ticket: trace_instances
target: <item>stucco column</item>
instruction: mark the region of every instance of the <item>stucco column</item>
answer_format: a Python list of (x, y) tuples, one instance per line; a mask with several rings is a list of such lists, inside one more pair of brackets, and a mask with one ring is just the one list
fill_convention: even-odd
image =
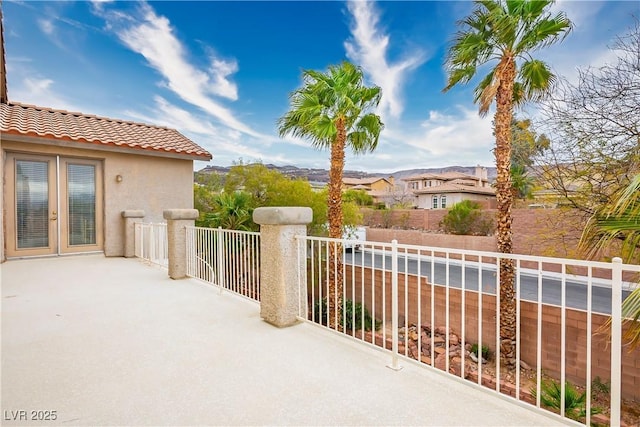
[(135, 256), (135, 222), (141, 222), (140, 218), (144, 218), (145, 214), (144, 210), (126, 210), (121, 213), (124, 223), (124, 257), (130, 258)]
[(163, 211), (163, 216), (167, 223), (168, 259), (168, 273), (171, 279), (181, 279), (187, 277), (186, 247), (186, 227), (195, 225), (195, 220), (199, 214), (197, 209), (172, 209)]
[[(312, 209), (307, 207), (262, 207), (255, 210), (253, 214), (253, 221), (260, 225), (260, 273), (261, 317), (267, 322), (279, 327), (289, 326), (295, 324), (301, 308), (306, 314), (307, 306), (306, 269), (306, 259), (298, 260), (298, 245), (295, 235), (306, 235), (306, 225), (312, 221)], [(299, 278), (303, 280), (303, 286), (298, 285)]]

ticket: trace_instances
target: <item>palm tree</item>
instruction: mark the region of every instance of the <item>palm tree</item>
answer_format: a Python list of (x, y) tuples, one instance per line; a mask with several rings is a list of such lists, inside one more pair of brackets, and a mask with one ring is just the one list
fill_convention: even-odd
[[(580, 243), (580, 248), (585, 251), (589, 257), (596, 257), (604, 249), (608, 248), (613, 242), (620, 242), (623, 261), (637, 264), (640, 260), (640, 173), (631, 180), (628, 186), (614, 195), (612, 205), (605, 206), (591, 217), (584, 230)], [(629, 342), (632, 349), (640, 346), (640, 287), (632, 292), (624, 301), (622, 305), (622, 314), (629, 326), (624, 336)]]
[(533, 196), (534, 181), (533, 177), (527, 175), (527, 171), (525, 166), (518, 164), (513, 164), (510, 171), (512, 183), (512, 189), (514, 197), (520, 199), (531, 199)]
[(242, 192), (234, 192), (232, 193), (222, 193), (213, 197), (213, 212), (205, 214), (204, 226), (214, 228), (221, 227), (225, 229), (236, 230), (249, 231), (256, 228), (252, 221), (252, 211), (250, 204), (251, 200), (249, 194)]
[[(365, 87), (362, 69), (348, 62), (344, 62), (339, 65), (330, 65), (326, 73), (309, 70), (303, 71), (303, 86), (289, 94), (291, 109), (277, 121), (280, 137), (287, 135), (309, 139), (314, 148), (323, 149), (330, 148), (330, 168), (328, 190), (328, 210), (329, 238), (341, 238), (343, 230), (342, 195), (342, 187), (345, 152), (347, 145), (356, 154), (372, 151), (376, 148), (383, 125), (379, 116), (370, 111), (378, 105), (381, 98), (381, 90), (378, 86)], [(340, 245), (331, 245), (329, 257), (329, 294), (328, 313), (330, 326), (335, 328), (341, 315), (342, 297), (342, 273), (339, 267)]]
[[(547, 64), (531, 57), (531, 53), (563, 39), (571, 31), (572, 24), (562, 12), (552, 16), (548, 9), (553, 0), (477, 0), (473, 13), (458, 24), (462, 28), (456, 35), (448, 53), (447, 63), (448, 79), (445, 92), (459, 83), (465, 84), (472, 80), (482, 65), (498, 62), (479, 83), (475, 89), (474, 101), (479, 104), (480, 115), (485, 117), (495, 99), (494, 133), (497, 140), (494, 151), (497, 170), (496, 190), (497, 206), (497, 244), (499, 253), (512, 253), (512, 213), (513, 196), (510, 169), (513, 109), (528, 100), (537, 100), (547, 92), (555, 79)], [(516, 311), (514, 282), (515, 276), (515, 266), (511, 260), (500, 260), (500, 331), (502, 356), (509, 366), (515, 365)]]

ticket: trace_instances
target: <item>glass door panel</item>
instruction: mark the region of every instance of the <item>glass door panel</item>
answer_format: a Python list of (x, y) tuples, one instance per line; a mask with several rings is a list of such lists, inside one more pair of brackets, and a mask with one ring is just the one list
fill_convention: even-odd
[(68, 253), (88, 251), (101, 251), (103, 247), (102, 225), (103, 221), (102, 163), (98, 161), (79, 159), (62, 158), (60, 162), (61, 192), (61, 216), (64, 220), (61, 224), (61, 253)]
[(32, 154), (7, 153), (4, 172), (5, 228), (6, 257), (24, 257), (63, 254), (103, 250), (104, 235), (103, 234), (104, 212), (102, 164), (101, 160), (79, 159)]
[(6, 245), (6, 252), (8, 257), (48, 255), (57, 253), (57, 218), (58, 220), (56, 185), (56, 159), (51, 157), (25, 154), (8, 153), (5, 164), (5, 181), (4, 192), (6, 211), (5, 227)]
[(80, 245), (92, 245), (96, 243), (96, 190), (95, 169), (95, 165), (71, 164), (67, 164), (67, 183), (68, 189), (67, 193), (68, 215), (68, 236), (69, 246)]
[(48, 180), (49, 170), (49, 161), (40, 161), (18, 160), (15, 163), (16, 214), (17, 249), (44, 248), (49, 248), (49, 184)]

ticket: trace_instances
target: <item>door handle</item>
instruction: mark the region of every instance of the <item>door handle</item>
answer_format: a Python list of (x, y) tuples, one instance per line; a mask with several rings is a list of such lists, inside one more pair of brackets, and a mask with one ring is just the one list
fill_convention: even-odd
[(57, 213), (58, 212), (54, 211), (52, 213), (51, 221), (53, 221), (57, 220)]

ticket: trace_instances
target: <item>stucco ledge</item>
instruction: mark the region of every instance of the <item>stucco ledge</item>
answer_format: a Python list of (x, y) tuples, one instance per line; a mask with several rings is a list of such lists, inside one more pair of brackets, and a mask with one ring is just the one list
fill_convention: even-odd
[(145, 214), (144, 210), (123, 210), (121, 214), (123, 218), (142, 218), (146, 215)]
[(199, 214), (198, 210), (194, 209), (169, 209), (163, 211), (163, 218), (167, 220), (194, 220), (198, 218)]
[(253, 221), (258, 224), (263, 225), (305, 225), (311, 222), (313, 217), (312, 209), (308, 207), (259, 207), (253, 211)]

